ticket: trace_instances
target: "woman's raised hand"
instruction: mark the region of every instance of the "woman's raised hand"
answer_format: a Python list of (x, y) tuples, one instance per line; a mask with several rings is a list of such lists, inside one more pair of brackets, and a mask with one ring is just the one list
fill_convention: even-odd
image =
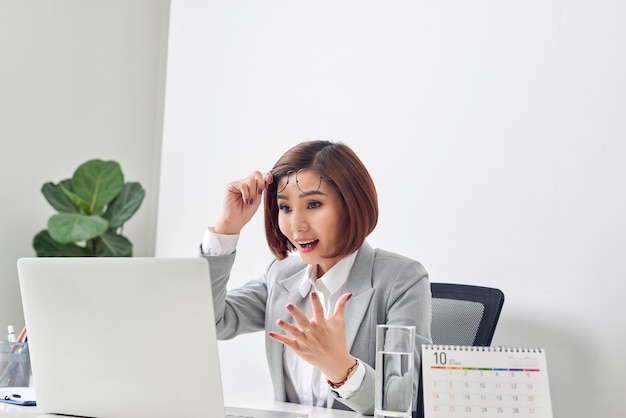
[(309, 319), (302, 311), (292, 304), (288, 304), (286, 308), (294, 319), (294, 325), (281, 319), (277, 321), (277, 326), (283, 330), (285, 334), (270, 332), (269, 336), (290, 348), (307, 362), (320, 369), (328, 379), (334, 382), (339, 382), (346, 378), (346, 372), (355, 362), (349, 351), (346, 342), (345, 317), (345, 305), (352, 295), (351, 293), (343, 294), (337, 301), (334, 313), (326, 319), (317, 292), (311, 292), (310, 300), (313, 310), (313, 317)]
[(214, 232), (220, 234), (238, 234), (244, 226), (248, 223), (259, 207), (262, 200), (262, 195), (267, 185), (272, 183), (273, 178), (271, 174), (264, 174), (259, 171), (255, 171), (246, 178), (228, 183), (225, 193), (222, 212), (220, 217), (214, 227)]

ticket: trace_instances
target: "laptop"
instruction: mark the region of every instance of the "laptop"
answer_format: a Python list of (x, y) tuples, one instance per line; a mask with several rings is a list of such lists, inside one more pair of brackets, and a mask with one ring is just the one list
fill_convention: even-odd
[(296, 413), (224, 407), (208, 261), (201, 258), (157, 258), (141, 257), (119, 258), (62, 258), (19, 258), (17, 265), (38, 410), (44, 413), (110, 418), (149, 417), (223, 418), (233, 416), (293, 418), (303, 415)]

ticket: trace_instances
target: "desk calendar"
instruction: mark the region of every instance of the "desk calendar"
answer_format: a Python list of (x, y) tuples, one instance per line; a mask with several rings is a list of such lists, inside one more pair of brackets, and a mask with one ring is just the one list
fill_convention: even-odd
[(425, 418), (450, 418), (461, 417), (502, 418), (513, 417), (552, 418), (552, 412), (545, 351), (538, 348), (456, 346), (422, 345), (422, 375)]

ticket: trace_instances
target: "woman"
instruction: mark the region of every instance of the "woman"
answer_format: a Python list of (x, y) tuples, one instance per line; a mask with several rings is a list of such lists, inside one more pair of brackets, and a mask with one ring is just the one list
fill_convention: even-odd
[[(377, 193), (369, 173), (355, 153), (344, 144), (325, 141), (311, 141), (299, 144), (286, 152), (266, 175), (256, 171), (246, 178), (228, 184), (222, 213), (215, 225), (207, 230), (201, 248), (202, 253), (209, 261), (212, 280), (218, 338), (227, 339), (243, 333), (265, 330), (267, 354), (276, 400), (353, 410), (365, 414), (374, 414), (375, 329), (378, 323), (416, 325), (415, 375), (413, 409), (416, 405), (421, 343), (430, 343), (431, 297), (428, 275), (420, 263), (399, 255), (370, 247), (365, 240), (375, 227), (378, 217)], [(231, 291), (227, 291), (227, 283), (234, 260), (236, 243), (240, 232), (260, 206), (263, 193), (266, 237), (275, 259), (261, 277)]]

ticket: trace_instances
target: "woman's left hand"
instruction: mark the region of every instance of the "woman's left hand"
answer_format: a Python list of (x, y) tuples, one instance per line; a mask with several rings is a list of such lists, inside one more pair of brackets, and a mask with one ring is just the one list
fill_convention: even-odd
[(327, 379), (333, 382), (343, 381), (346, 377), (347, 371), (354, 363), (354, 358), (349, 352), (346, 341), (345, 320), (344, 316), (346, 303), (352, 295), (351, 293), (343, 294), (337, 301), (334, 314), (325, 319), (323, 308), (316, 292), (311, 292), (310, 299), (314, 317), (310, 320), (303, 312), (290, 302), (286, 307), (295, 321), (296, 325), (287, 322), (281, 319), (277, 320), (277, 326), (287, 333), (285, 334), (270, 332), (269, 336), (287, 346), (307, 362), (320, 369)]

